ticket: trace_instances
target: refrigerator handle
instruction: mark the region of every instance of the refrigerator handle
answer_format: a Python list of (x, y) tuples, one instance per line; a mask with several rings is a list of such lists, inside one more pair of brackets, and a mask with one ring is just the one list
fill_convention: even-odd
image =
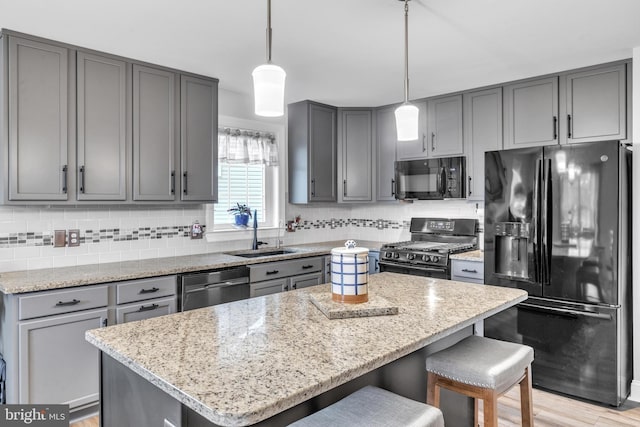
[(550, 201), (552, 200), (551, 171), (552, 162), (551, 159), (545, 159), (545, 165), (543, 182), (544, 182), (543, 190), (542, 213), (542, 225), (541, 229), (542, 245), (542, 267), (543, 272), (542, 279), (542, 285), (550, 285), (550, 272), (551, 246), (549, 238), (552, 228), (552, 217)]
[(531, 311), (547, 312), (558, 315), (572, 318), (585, 317), (595, 318), (605, 320), (613, 320), (612, 315), (610, 314), (593, 312), (589, 311), (583, 311), (566, 308), (557, 308), (553, 307), (541, 306), (536, 305), (527, 303), (521, 303), (517, 306), (523, 309), (527, 309)]
[(537, 282), (542, 282), (541, 248), (540, 239), (541, 223), (541, 204), (542, 200), (541, 193), (542, 167), (542, 160), (537, 160), (534, 179), (533, 200), (532, 225), (533, 227), (532, 233), (534, 250), (533, 252), (534, 262), (534, 274), (537, 276), (533, 279)]

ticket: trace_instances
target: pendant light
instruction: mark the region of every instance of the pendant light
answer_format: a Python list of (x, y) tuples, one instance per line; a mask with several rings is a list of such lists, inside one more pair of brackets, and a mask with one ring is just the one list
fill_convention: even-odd
[(284, 115), (284, 90), (286, 73), (282, 68), (271, 63), (271, 48), (272, 40), (271, 17), (271, 0), (267, 0), (267, 28), (266, 32), (267, 48), (267, 63), (259, 66), (254, 69), (252, 73), (254, 86), (255, 114), (259, 116), (270, 117), (278, 117)]
[(404, 82), (404, 103), (395, 110), (397, 137), (397, 141), (409, 141), (418, 139), (419, 117), (419, 109), (414, 105), (408, 102), (409, 85), (408, 72), (408, 0), (399, 0), (404, 2), (405, 45)]

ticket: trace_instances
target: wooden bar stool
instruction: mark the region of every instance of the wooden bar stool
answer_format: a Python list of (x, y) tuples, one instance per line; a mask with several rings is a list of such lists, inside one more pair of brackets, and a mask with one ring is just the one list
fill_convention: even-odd
[(396, 427), (444, 427), (444, 421), (442, 413), (439, 409), (420, 402), (403, 397), (383, 389), (372, 386), (366, 386), (335, 403), (319, 411), (297, 421), (290, 425), (290, 427)]
[(531, 364), (534, 358), (533, 349), (529, 346), (476, 336), (470, 336), (450, 347), (427, 357), (426, 363), (427, 377), (427, 403), (436, 407), (440, 404), (440, 387), (474, 398), (475, 426), (478, 426), (478, 398), (484, 401), (484, 427), (498, 427), (497, 398), (517, 384), (520, 384), (522, 426), (533, 426), (532, 388), (531, 383)]

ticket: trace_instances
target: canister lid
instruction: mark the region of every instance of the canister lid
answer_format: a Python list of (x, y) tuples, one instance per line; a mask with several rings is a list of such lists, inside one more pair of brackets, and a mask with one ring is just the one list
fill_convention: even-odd
[(353, 255), (364, 254), (369, 252), (368, 248), (358, 248), (355, 240), (347, 240), (344, 245), (346, 247), (341, 247), (333, 248), (331, 251), (332, 254), (344, 255), (349, 254)]

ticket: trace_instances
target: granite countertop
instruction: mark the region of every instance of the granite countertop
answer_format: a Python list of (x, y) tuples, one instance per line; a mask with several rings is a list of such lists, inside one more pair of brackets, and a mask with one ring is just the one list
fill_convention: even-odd
[(451, 281), (390, 273), (381, 273), (369, 277), (369, 294), (381, 296), (400, 307), (397, 315), (330, 320), (310, 302), (310, 294), (330, 292), (330, 285), (322, 285), (134, 322), (88, 331), (86, 337), (88, 341), (213, 423), (225, 426), (238, 426), (254, 424), (408, 354), (525, 299), (528, 294), (521, 290), (458, 282), (453, 287)]
[[(289, 246), (283, 248), (293, 251), (292, 253), (256, 258), (245, 258), (225, 253), (212, 253), (173, 257), (157, 258), (141, 260), (89, 265), (0, 273), (0, 292), (7, 294), (14, 294), (55, 289), (94, 284), (151, 277), (253, 264), (329, 254), (332, 248), (344, 246), (344, 240)], [(368, 241), (358, 241), (358, 246), (378, 249), (384, 243)], [(245, 251), (230, 251), (231, 253), (254, 252), (250, 250)], [(260, 251), (271, 251), (276, 248), (265, 248)]]
[(450, 260), (454, 260), (479, 261), (480, 262), (484, 261), (484, 252), (480, 250), (473, 250), (475, 251), (464, 252), (450, 255)]

